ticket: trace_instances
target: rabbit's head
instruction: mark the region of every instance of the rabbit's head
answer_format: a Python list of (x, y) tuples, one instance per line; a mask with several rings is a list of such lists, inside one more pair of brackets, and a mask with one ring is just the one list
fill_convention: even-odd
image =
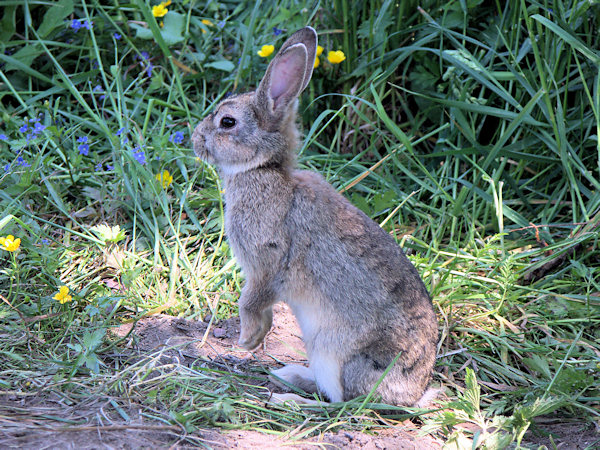
[(288, 165), (294, 160), (293, 150), (298, 146), (298, 133), (295, 122), (297, 98), (307, 85), (311, 77), (315, 60), (317, 43), (317, 34), (313, 28), (305, 27), (295, 33), (287, 40), (269, 65), (267, 70), (256, 91), (228, 98), (218, 104), (214, 111), (209, 115), (195, 128), (192, 138), (195, 153), (202, 159), (220, 168), (223, 173), (229, 175), (269, 165)]

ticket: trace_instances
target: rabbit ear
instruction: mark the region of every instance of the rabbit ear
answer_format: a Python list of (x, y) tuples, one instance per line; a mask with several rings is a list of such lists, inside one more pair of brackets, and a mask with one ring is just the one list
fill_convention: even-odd
[(285, 110), (299, 95), (308, 83), (312, 74), (316, 52), (316, 32), (309, 26), (293, 34), (284, 44), (269, 66), (256, 92), (259, 107), (271, 116), (276, 115)]
[(317, 33), (312, 27), (308, 26), (297, 31), (285, 41), (280, 50), (279, 53), (283, 53), (290, 47), (298, 43), (302, 43), (305, 47), (307, 51), (307, 63), (304, 75), (304, 79), (301, 91), (305, 89), (311, 78), (313, 71), (317, 47)]

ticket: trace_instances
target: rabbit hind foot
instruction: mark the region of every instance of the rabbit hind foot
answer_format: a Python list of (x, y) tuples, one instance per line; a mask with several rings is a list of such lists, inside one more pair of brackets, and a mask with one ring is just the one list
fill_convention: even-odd
[(316, 393), (318, 390), (313, 371), (308, 367), (294, 364), (290, 364), (271, 372), (269, 379), (273, 384), (285, 389), (290, 389), (286, 384), (292, 385), (308, 393)]
[(268, 403), (272, 405), (283, 405), (287, 403), (294, 403), (299, 406), (303, 405), (318, 406), (328, 405), (328, 403), (323, 401), (312, 399), (305, 398), (293, 393), (273, 393)]

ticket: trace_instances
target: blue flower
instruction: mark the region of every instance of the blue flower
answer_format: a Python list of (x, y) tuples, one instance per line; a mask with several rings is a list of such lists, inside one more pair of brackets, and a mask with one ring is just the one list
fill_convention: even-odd
[(148, 60), (150, 57), (149, 53), (145, 51), (142, 51), (141, 54), (141, 59), (144, 60)]
[(82, 136), (77, 139), (77, 141), (81, 144), (78, 146), (79, 154), (86, 156), (89, 154), (89, 150), (88, 137), (86, 136)]
[(101, 85), (97, 85), (93, 88), (93, 92), (103, 94), (99, 96), (99, 100), (103, 100), (107, 97), (104, 95), (104, 91)]
[(109, 172), (110, 171), (114, 170), (114, 166), (107, 164), (106, 163), (106, 168)]
[(155, 66), (151, 63), (149, 63), (146, 69), (146, 72), (148, 77), (152, 77), (152, 71), (154, 67)]
[(22, 133), (26, 133), (28, 131), (28, 127), (27, 124), (23, 124), (19, 129), (20, 132)]
[(278, 27), (273, 27), (273, 34), (276, 36), (278, 36), (282, 34), (283, 32), (283, 30), (281, 29), (276, 28)]
[(79, 19), (73, 19), (71, 22), (70, 27), (76, 32), (83, 28), (90, 30), (92, 29), (93, 24), (94, 23), (87, 20)]
[(102, 164), (100, 161), (95, 167), (95, 171), (101, 171), (102, 169)]
[(181, 144), (184, 140), (184, 133), (180, 131), (178, 131), (176, 132), (170, 136), (169, 141), (175, 144)]
[(0, 133), (0, 140), (8, 141), (6, 140), (8, 140), (8, 136), (7, 135), (2, 133), (1, 135)]
[(36, 123), (33, 130), (34, 133), (38, 134), (45, 130), (46, 128), (46, 126), (41, 124), (42, 123), (37, 122)]
[(223, 19), (222, 21), (218, 22), (217, 25), (220, 28), (224, 28), (224, 27), (226, 23)]
[(9, 164), (11, 163), (7, 163), (4, 167), (4, 172), (6, 173), (10, 172), (11, 165)]
[(76, 19), (73, 19), (70, 25), (71, 28), (77, 32), (78, 30), (82, 28), (82, 24), (80, 20)]
[(44, 245), (49, 245), (50, 243), (49, 239), (44, 238), (44, 239), (41, 240), (41, 243)]
[(146, 156), (144, 151), (138, 146), (132, 150), (134, 158), (139, 164), (144, 165), (146, 162)]
[(113, 35), (113, 36), (116, 40), (120, 40), (122, 37), (119, 33), (115, 32)]
[(24, 160), (22, 156), (18, 156), (16, 160), (17, 164), (24, 167), (31, 167), (31, 165)]
[(116, 133), (115, 132), (116, 136), (120, 136), (123, 132), (127, 132), (127, 130), (124, 126), (123, 128), (120, 128)]

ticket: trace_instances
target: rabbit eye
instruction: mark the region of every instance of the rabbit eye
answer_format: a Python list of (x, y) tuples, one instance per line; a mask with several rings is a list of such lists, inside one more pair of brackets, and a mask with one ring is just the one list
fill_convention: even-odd
[(234, 117), (227, 116), (225, 116), (221, 118), (220, 122), (220, 126), (223, 128), (231, 128), (235, 126), (236, 124), (236, 119), (232, 118)]

